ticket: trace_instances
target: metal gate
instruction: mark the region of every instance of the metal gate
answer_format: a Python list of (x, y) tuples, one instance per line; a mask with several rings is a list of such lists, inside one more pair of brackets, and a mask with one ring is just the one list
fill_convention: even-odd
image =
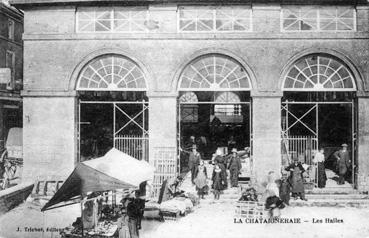
[(109, 113), (112, 113), (112, 120), (110, 125), (112, 125), (112, 132), (109, 133), (112, 139), (112, 147), (113, 147), (137, 159), (142, 160), (142, 159), (148, 161), (149, 155), (149, 144), (148, 121), (148, 102), (143, 101), (141, 102), (127, 102), (105, 101), (80, 101), (78, 109), (79, 111), (79, 129), (78, 127), (79, 135), (79, 145), (78, 143), (79, 154), (81, 154), (81, 141), (80, 126), (89, 122), (81, 122), (81, 108), (86, 104), (92, 104), (107, 105), (113, 109), (108, 109)]
[[(114, 103), (114, 120), (113, 124), (114, 138), (114, 147), (123, 152), (128, 154), (136, 159), (148, 161), (149, 155), (148, 151), (149, 149), (149, 144), (148, 121), (148, 102), (143, 102), (139, 103), (135, 102), (133, 103)], [(126, 106), (135, 107), (133, 110)]]

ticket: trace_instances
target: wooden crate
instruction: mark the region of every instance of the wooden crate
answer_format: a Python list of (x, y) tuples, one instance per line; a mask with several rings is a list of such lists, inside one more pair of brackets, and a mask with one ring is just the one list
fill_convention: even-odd
[(164, 221), (173, 220), (175, 221), (176, 220), (180, 217), (180, 211), (174, 212), (161, 211), (161, 214), (164, 220)]
[(264, 204), (259, 202), (251, 201), (238, 201), (236, 204), (235, 215), (236, 217), (249, 218), (259, 219), (260, 218), (264, 218), (267, 213), (267, 212), (264, 207)]

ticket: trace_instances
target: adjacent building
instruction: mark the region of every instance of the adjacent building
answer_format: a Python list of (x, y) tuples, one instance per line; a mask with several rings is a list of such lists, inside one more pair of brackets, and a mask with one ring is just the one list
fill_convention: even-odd
[(3, 150), (5, 145), (9, 129), (13, 127), (22, 127), (22, 105), (20, 91), (22, 90), (23, 80), (23, 44), (22, 40), (23, 26), (23, 13), (11, 6), (6, 2), (2, 1), (0, 4), (0, 61), (0, 150)]
[(205, 159), (210, 159), (216, 148), (228, 151), (231, 145), (239, 149), (251, 147), (251, 172), (258, 182), (264, 181), (269, 170), (279, 172), (291, 157), (298, 157), (309, 165), (318, 146), (326, 148), (326, 158), (344, 143), (348, 144), (352, 157), (351, 174), (347, 179), (354, 189), (369, 191), (369, 23), (369, 5), (367, 1), (331, 0), (309, 1), (290, 0), (272, 1), (247, 0), (237, 1), (169, 1), (11, 0), (12, 5), (24, 11), (24, 83), (23, 96), (24, 180), (31, 180), (54, 175), (67, 176), (79, 161), (101, 155), (113, 146), (140, 159), (145, 159), (157, 167), (156, 187), (164, 178), (172, 176), (184, 167), (182, 151), (192, 140), (197, 143)]

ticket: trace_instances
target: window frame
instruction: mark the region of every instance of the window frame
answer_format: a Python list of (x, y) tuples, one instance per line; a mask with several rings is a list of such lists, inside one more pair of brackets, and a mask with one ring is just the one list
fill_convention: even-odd
[[(9, 85), (11, 89), (14, 89), (15, 85), (15, 74), (16, 60), (16, 56), (14, 51), (8, 50), (6, 52), (5, 62), (5, 66), (6, 68), (10, 68), (11, 72), (11, 76), (10, 80)], [(8, 65), (8, 55), (11, 55), (11, 66)]]
[[(245, 5), (241, 5), (242, 8), (237, 8), (237, 6), (218, 6), (214, 7), (200, 6), (178, 6), (177, 11), (176, 18), (177, 16), (176, 22), (177, 20), (177, 33), (185, 34), (190, 33), (198, 33), (202, 34), (211, 33), (218, 33), (222, 34), (233, 33), (246, 33), (253, 32), (253, 12), (252, 8)], [(245, 10), (249, 10), (249, 30), (218, 30), (216, 24), (217, 19), (216, 16), (217, 10), (221, 10), (222, 8), (225, 9), (231, 9), (241, 10), (239, 9)], [(195, 30), (191, 31), (185, 30), (187, 31), (181, 30), (180, 22), (181, 20), (180, 16), (180, 12), (184, 9), (191, 10), (197, 10), (201, 9), (205, 10), (212, 11), (212, 16), (213, 26), (212, 30), (208, 31), (201, 31)], [(245, 19), (247, 18), (243, 18), (241, 19)]]
[[(131, 15), (131, 12), (143, 12), (147, 15), (145, 17), (146, 21), (150, 21), (150, 12), (148, 8), (146, 7), (78, 7), (75, 14), (76, 18), (75, 26), (76, 26), (75, 32), (79, 34), (86, 34), (93, 33), (100, 34), (109, 33), (107, 34), (116, 33), (146, 33), (150, 31), (147, 27), (144, 31), (132, 31), (131, 29), (127, 31), (116, 31), (115, 28), (114, 24), (116, 20), (115, 15), (115, 11), (123, 10), (127, 12)], [(81, 31), (80, 28), (80, 18), (79, 14), (85, 9), (86, 10), (90, 9), (95, 11), (94, 12), (95, 14), (97, 9), (107, 9), (107, 10), (110, 14), (110, 18), (109, 18), (111, 29), (108, 31), (96, 31), (95, 25), (93, 31)], [(94, 25), (96, 20), (97, 19), (94, 19)]]
[[(356, 32), (357, 30), (357, 11), (355, 7), (349, 6), (348, 5), (347, 10), (352, 10), (353, 12), (353, 29), (349, 30), (327, 30), (321, 29), (321, 17), (320, 19), (321, 14), (320, 11), (323, 10), (335, 9), (336, 10), (340, 8), (344, 8), (346, 6), (317, 6), (312, 8), (310, 7), (304, 6), (286, 5), (281, 8), (280, 15), (280, 31), (284, 33), (309, 32), (339, 32)], [(300, 9), (299, 10), (306, 8), (314, 9), (315, 8), (317, 12), (316, 24), (317, 28), (316, 30), (286, 30), (283, 25), (286, 18), (284, 16), (284, 11), (289, 9), (290, 8)]]
[(9, 18), (8, 19), (8, 39), (11, 40), (15, 40), (15, 21), (13, 19)]

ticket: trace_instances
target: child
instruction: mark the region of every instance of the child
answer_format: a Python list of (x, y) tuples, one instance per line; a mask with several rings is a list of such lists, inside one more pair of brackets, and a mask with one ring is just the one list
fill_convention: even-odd
[(222, 180), (223, 181), (222, 175), (222, 171), (217, 163), (214, 167), (213, 175), (212, 176), (213, 186), (214, 194), (214, 198), (215, 200), (219, 200), (220, 196), (220, 192), (223, 188)]
[(201, 161), (199, 166), (197, 172), (196, 176), (194, 180), (196, 187), (197, 192), (199, 197), (199, 199), (204, 199), (205, 192), (207, 184), (207, 171), (203, 161)]
[(279, 196), (282, 201), (287, 205), (289, 205), (290, 195), (291, 190), (291, 186), (288, 180), (286, 175), (282, 175), (282, 178), (280, 183)]

